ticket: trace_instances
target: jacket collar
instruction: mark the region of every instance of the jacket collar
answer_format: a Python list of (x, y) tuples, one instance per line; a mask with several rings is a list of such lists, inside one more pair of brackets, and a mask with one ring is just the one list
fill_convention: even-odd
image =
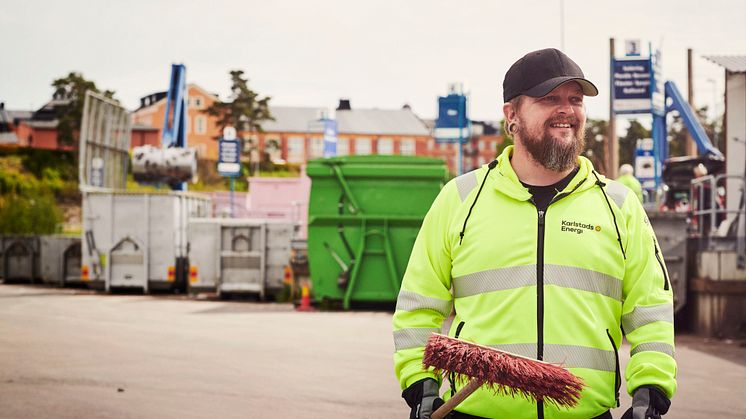
[[(493, 186), (500, 192), (516, 200), (525, 201), (529, 200), (532, 196), (528, 190), (521, 183), (511, 165), (510, 158), (513, 153), (514, 146), (512, 145), (505, 148), (503, 152), (497, 158), (498, 163), (495, 172), (489, 175), (493, 181)], [(592, 173), (594, 169), (592, 163), (585, 157), (579, 155), (578, 160), (579, 170), (562, 192), (570, 192), (577, 193), (592, 188), (596, 180)], [(603, 181), (603, 176), (599, 176)]]

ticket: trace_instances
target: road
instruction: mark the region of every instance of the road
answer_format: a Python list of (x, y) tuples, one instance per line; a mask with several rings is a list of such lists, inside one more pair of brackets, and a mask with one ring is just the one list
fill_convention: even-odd
[[(294, 312), (290, 304), (243, 302), (200, 301), (186, 298), (95, 294), (87, 291), (0, 284), (0, 418), (210, 418), (407, 418), (408, 410), (402, 399), (392, 366), (391, 312)], [(737, 418), (746, 413), (746, 348), (682, 335), (677, 343), (679, 390), (668, 418)], [(630, 401), (626, 394), (614, 417), (619, 417)]]

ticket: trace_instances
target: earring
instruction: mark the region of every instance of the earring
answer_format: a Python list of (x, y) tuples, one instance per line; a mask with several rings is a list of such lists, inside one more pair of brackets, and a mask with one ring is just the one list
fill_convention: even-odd
[(515, 134), (515, 133), (517, 130), (517, 124), (514, 122), (510, 122), (508, 125), (508, 132), (511, 134)]

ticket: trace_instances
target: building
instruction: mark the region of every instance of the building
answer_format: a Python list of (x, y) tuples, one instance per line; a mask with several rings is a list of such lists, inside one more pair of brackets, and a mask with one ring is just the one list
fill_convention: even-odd
[[(209, 115), (204, 111), (218, 99), (217, 95), (209, 92), (195, 84), (188, 84), (187, 89), (188, 106), (187, 113), (186, 128), (187, 142), (188, 146), (196, 148), (199, 158), (211, 160), (218, 160), (218, 138), (220, 134), (215, 117)], [(156, 145), (160, 144), (161, 132), (165, 117), (167, 92), (158, 92), (140, 98), (140, 107), (133, 112), (133, 145), (143, 143)], [(134, 126), (144, 130), (149, 129), (148, 133), (141, 131), (135, 135)], [(157, 141), (153, 144), (152, 141), (154, 128)]]
[[(337, 125), (337, 155), (368, 155), (372, 154), (391, 155), (427, 155), (427, 150), (432, 146), (430, 132), (426, 125), (407, 107), (396, 110), (368, 109), (352, 109), (348, 100), (343, 100), (334, 115)], [(257, 147), (267, 153), (274, 159), (280, 159), (292, 163), (302, 163), (310, 159), (322, 157), (324, 148), (323, 133), (323, 125), (318, 122), (326, 113), (326, 108), (270, 106), (270, 110), (275, 120), (263, 122), (262, 127), (264, 132), (247, 136), (247, 147)]]
[[(20, 147), (50, 150), (72, 151), (77, 150), (77, 143), (69, 144), (63, 144), (59, 142), (57, 128), (58, 124), (57, 113), (59, 107), (67, 105), (71, 100), (54, 98), (35, 111), (6, 110), (4, 104), (0, 102), (0, 146), (11, 147)], [(147, 144), (156, 145), (160, 144), (159, 132), (149, 126), (139, 125), (133, 125), (131, 131), (131, 147)]]

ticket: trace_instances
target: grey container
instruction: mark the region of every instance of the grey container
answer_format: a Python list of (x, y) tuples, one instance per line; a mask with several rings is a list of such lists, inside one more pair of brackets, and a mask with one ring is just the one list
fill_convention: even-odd
[(5, 281), (23, 281), (32, 282), (40, 277), (40, 241), (38, 236), (22, 235), (5, 235), (0, 242), (0, 247), (2, 247), (2, 275)]
[(187, 248), (187, 225), (190, 217), (203, 217), (211, 215), (211, 200), (206, 196), (185, 192), (136, 193), (103, 191), (86, 191), (83, 195), (83, 212), (82, 275), (92, 288), (104, 288), (108, 291), (114, 288), (132, 288), (141, 289), (146, 293), (152, 290), (186, 290), (188, 269)]
[(231, 294), (254, 294), (263, 299), (270, 295), (275, 295), (282, 290), (285, 268), (290, 264), (291, 242), (295, 229), (295, 224), (277, 220), (212, 218), (212, 219), (190, 219), (189, 232), (190, 287), (193, 291), (204, 290), (216, 290), (220, 295)]
[(648, 216), (657, 238), (665, 263), (674, 296), (674, 308), (676, 312), (680, 311), (685, 305), (687, 301), (687, 287), (688, 240), (687, 231), (688, 225), (686, 213), (659, 212), (648, 212)]
[(46, 284), (63, 286), (67, 284), (81, 283), (81, 238), (61, 235), (42, 235), (40, 238), (40, 274), (42, 282)]

